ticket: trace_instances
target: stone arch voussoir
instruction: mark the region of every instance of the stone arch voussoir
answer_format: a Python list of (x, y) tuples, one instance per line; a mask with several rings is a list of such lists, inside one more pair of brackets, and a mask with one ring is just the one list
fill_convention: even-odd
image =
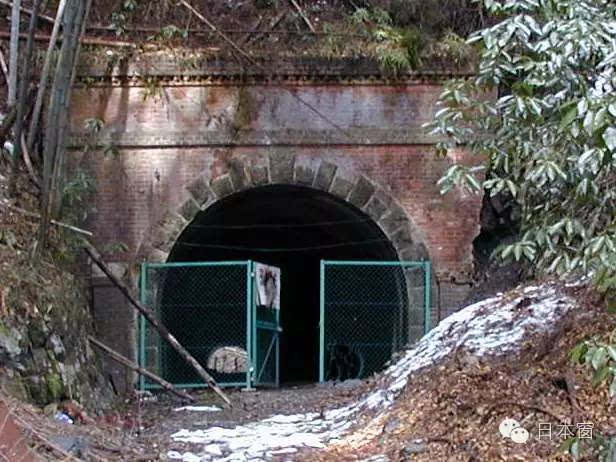
[(347, 202), (367, 214), (380, 228), (391, 242), (400, 260), (428, 260), (429, 256), (421, 234), (406, 211), (388, 191), (363, 174), (325, 159), (297, 156), (291, 149), (273, 148), (265, 155), (235, 157), (228, 161), (226, 168), (214, 176), (204, 172), (185, 187), (184, 200), (166, 212), (162, 220), (150, 227), (137, 253), (137, 257), (152, 262), (166, 262), (174, 244), (184, 230), (199, 212), (206, 209), (214, 203), (232, 194), (249, 188), (267, 185), (282, 184), (310, 187), (327, 192)]

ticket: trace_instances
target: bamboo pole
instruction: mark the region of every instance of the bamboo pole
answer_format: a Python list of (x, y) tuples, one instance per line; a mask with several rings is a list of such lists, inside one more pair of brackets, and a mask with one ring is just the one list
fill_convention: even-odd
[[(48, 22), (52, 23), (54, 22), (53, 18), (50, 17), (40, 13), (37, 13), (38, 17)], [(19, 6), (19, 11), (27, 13), (27, 14), (32, 15), (33, 11), (27, 8), (26, 8)], [(13, 2), (6, 0), (0, 0), (0, 4), (7, 5), (5, 6), (13, 7)]]
[(107, 353), (113, 359), (119, 363), (153, 380), (162, 386), (163, 388), (176, 395), (191, 402), (195, 402), (195, 398), (183, 391), (176, 388), (170, 383), (166, 381), (157, 375), (137, 365), (125, 357), (91, 336), (88, 336), (88, 340), (93, 344)]
[[(38, 19), (36, 14), (39, 10), (41, 4), (41, 0), (34, 0), (33, 9), (34, 14), (30, 18), (30, 20), (27, 37), (25, 57), (22, 63), (23, 69), (18, 73), (20, 80), (17, 91), (17, 98), (15, 102), (17, 106), (17, 112), (14, 129), (14, 139), (13, 162), (12, 175), (9, 182), (9, 194), (14, 197), (17, 191), (17, 179), (19, 171), (19, 163), (23, 155), (21, 140), (24, 127), (24, 119), (28, 94), (28, 90), (32, 64), (32, 58), (34, 47), (34, 37)], [(11, 38), (16, 40), (16, 36)]]
[(57, 43), (62, 17), (64, 13), (64, 9), (66, 4), (66, 0), (61, 0), (57, 12), (56, 20), (53, 27), (48, 46), (41, 75), (36, 97), (35, 104), (30, 123), (27, 141), (27, 146), (28, 150), (32, 151), (36, 134), (38, 128), (39, 120), (50, 75), (53, 52)]
[(176, 351), (198, 374), (221, 398), (224, 402), (231, 406), (231, 401), (218, 385), (211, 375), (207, 373), (195, 358), (189, 353), (157, 318), (153, 312), (134, 298), (127, 286), (118, 279), (112, 272), (103, 260), (99, 253), (89, 242), (85, 241), (84, 248), (86, 252), (94, 262), (136, 309), (143, 316)]
[(20, 34), (20, 4), (21, 0), (15, 0), (11, 5), (12, 8), (10, 33), (6, 33), (10, 40), (9, 67), (8, 98), (7, 104), (9, 107), (15, 104), (17, 96), (18, 64), (18, 52), (19, 42), (18, 38)]
[[(117, 41), (94, 38), (82, 37), (80, 40), (81, 43), (87, 45), (93, 45), (113, 47), (130, 48), (137, 48), (137, 45), (134, 43), (121, 41)], [(34, 40), (39, 41), (43, 41), (47, 42), (51, 39), (51, 35), (39, 34), (34, 35)], [(10, 38), (10, 33), (6, 31), (0, 31), (0, 37), (5, 38)], [(19, 39), (27, 39), (27, 34), (23, 33), (19, 33)], [(63, 38), (62, 37), (57, 40), (62, 42)]]

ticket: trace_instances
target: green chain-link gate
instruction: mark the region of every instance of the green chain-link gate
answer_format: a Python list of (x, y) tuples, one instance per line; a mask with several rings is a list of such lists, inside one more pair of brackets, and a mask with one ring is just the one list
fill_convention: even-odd
[(320, 312), (320, 346), (319, 381), (366, 377), (382, 370), (395, 352), (416, 341), (430, 329), (430, 293), (431, 267), (429, 262), (399, 262), (321, 261)]
[[(203, 262), (187, 263), (143, 264), (141, 276), (141, 302), (155, 312), (159, 319), (178, 340), (214, 378), (220, 386), (241, 386), (268, 385), (279, 386), (279, 307), (266, 307), (259, 303), (255, 268), (258, 264), (251, 261), (235, 261), (231, 262)], [(143, 317), (140, 324), (140, 365), (175, 385), (184, 388), (206, 387), (205, 383), (194, 371), (158, 333)], [(154, 389), (160, 386), (141, 376), (141, 389)]]

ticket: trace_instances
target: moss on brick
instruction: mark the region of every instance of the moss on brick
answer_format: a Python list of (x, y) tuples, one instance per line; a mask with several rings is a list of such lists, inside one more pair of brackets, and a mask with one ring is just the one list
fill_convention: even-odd
[(255, 117), (258, 111), (253, 97), (247, 87), (241, 85), (238, 92), (238, 102), (237, 111), (235, 115), (235, 128), (243, 128), (251, 124)]

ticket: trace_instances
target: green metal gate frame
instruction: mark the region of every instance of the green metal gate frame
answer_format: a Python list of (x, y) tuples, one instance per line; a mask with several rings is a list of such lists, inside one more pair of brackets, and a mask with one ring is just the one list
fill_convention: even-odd
[(352, 267), (363, 266), (405, 268), (422, 268), (424, 275), (424, 320), (423, 327), (424, 335), (431, 329), (431, 263), (428, 261), (330, 261), (322, 260), (320, 264), (320, 309), (319, 332), (319, 382), (325, 382), (325, 337), (326, 333), (325, 318), (326, 312), (325, 308), (326, 302), (326, 269), (333, 266)]
[[(275, 310), (275, 316), (272, 322), (259, 321), (257, 317), (257, 298), (255, 266), (259, 263), (247, 259), (247, 261), (197, 262), (151, 263), (144, 262), (141, 264), (140, 287), (140, 300), (143, 305), (151, 309), (153, 308), (147, 305), (148, 277), (148, 270), (160, 268), (220, 267), (237, 266), (245, 266), (246, 308), (246, 342), (244, 346), (248, 356), (245, 381), (239, 382), (229, 382), (219, 381), (218, 385), (222, 387), (242, 387), (251, 388), (257, 385), (278, 387), (280, 373), (279, 362), (280, 352), (279, 348), (281, 328), (279, 310)], [(141, 367), (147, 369), (146, 350), (147, 322), (144, 316), (140, 316), (139, 331), (139, 363)], [(258, 355), (258, 340), (260, 330), (271, 332), (271, 339), (263, 359)], [(274, 377), (271, 381), (260, 381), (273, 349)], [(200, 382), (192, 383), (174, 383), (173, 385), (180, 388), (206, 388), (207, 384)], [(141, 375), (139, 384), (141, 390), (152, 389), (161, 389), (159, 385), (145, 382), (145, 377)], [(155, 314), (160, 318), (160, 313), (156, 312)], [(160, 364), (160, 354), (157, 360)], [(160, 339), (160, 343), (166, 340)]]

